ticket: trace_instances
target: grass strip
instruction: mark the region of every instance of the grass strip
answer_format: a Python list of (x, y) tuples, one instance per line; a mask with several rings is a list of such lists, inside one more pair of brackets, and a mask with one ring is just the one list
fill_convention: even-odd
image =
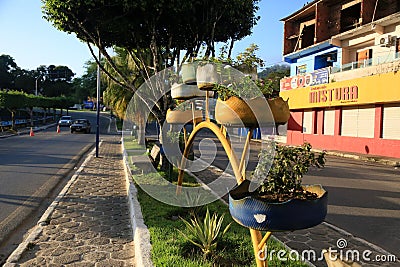
[[(192, 208), (185, 208), (168, 205), (158, 201), (150, 196), (138, 187), (138, 197), (142, 210), (144, 221), (150, 232), (152, 248), (152, 260), (155, 266), (177, 266), (181, 267), (198, 266), (256, 266), (250, 234), (248, 229), (234, 222), (229, 213), (229, 209), (226, 204), (219, 200), (202, 207)], [(219, 215), (225, 214), (223, 228), (228, 224), (232, 222), (231, 228), (221, 240), (219, 240), (216, 252), (205, 258), (200, 250), (184, 238), (177, 230), (185, 231), (185, 226), (180, 218), (189, 219), (192, 212), (201, 215), (205, 213), (207, 206), (211, 214), (215, 212)], [(302, 262), (290, 260), (282, 261), (277, 258), (275, 253), (272, 258), (268, 262), (270, 266), (275, 266), (304, 267), (309, 265)], [(285, 250), (287, 256), (290, 253), (279, 243), (272, 239), (270, 239), (267, 244), (268, 251), (276, 250), (274, 251)], [(186, 186), (198, 186), (193, 177), (191, 181), (188, 175)], [(176, 175), (175, 169), (172, 176), (167, 179), (172, 181)], [(160, 174), (165, 176), (165, 172)]]

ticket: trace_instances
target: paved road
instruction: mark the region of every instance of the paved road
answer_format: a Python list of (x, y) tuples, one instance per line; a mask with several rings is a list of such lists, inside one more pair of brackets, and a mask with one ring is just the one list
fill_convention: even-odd
[[(55, 186), (63, 182), (63, 178), (78, 164), (80, 158), (95, 142), (95, 133), (96, 126), (95, 113), (91, 112), (87, 113), (82, 113), (74, 112), (70, 114), (75, 118), (80, 117), (89, 118), (92, 122), (92, 134), (70, 134), (69, 128), (61, 128), (61, 132), (57, 134), (55, 126), (43, 131), (36, 132), (35, 136), (23, 135), (0, 139), (0, 245), (0, 262), (8, 252), (9, 247), (5, 245), (10, 233), (25, 231), (16, 227), (25, 222), (30, 219), (35, 223), (39, 215), (34, 213), (41, 205), (53, 200), (51, 199), (45, 199)], [(108, 125), (108, 119), (104, 117), (101, 121), (101, 128), (104, 133), (107, 129)], [(24, 229), (30, 226), (25, 224)], [(20, 237), (12, 237), (18, 240)]]
[[(348, 158), (343, 158), (331, 156), (327, 156), (327, 162), (324, 169), (311, 170), (304, 178), (304, 184), (321, 184), (326, 188), (329, 193), (329, 199), (328, 214), (326, 220), (327, 222), (386, 250), (400, 258), (400, 233), (398, 230), (400, 226), (400, 168), (396, 168), (376, 163), (372, 163)], [(228, 160), (218, 141), (214, 138), (218, 147), (217, 157), (212, 164), (225, 170)], [(258, 142), (251, 142), (251, 153), (248, 166), (248, 170), (253, 170), (257, 162), (257, 156), (260, 146)], [(198, 144), (201, 139), (208, 135), (203, 134), (202, 138), (196, 138)], [(195, 144), (195, 154), (199, 155), (198, 150), (196, 153), (197, 145)]]
[(328, 157), (326, 167), (320, 170), (312, 170), (304, 179), (304, 183), (316, 183), (321, 184), (326, 188), (329, 193), (329, 200), (328, 213), (326, 221), (370, 242), (383, 248), (400, 258), (400, 233), (398, 230), (400, 226), (400, 168), (396, 168), (373, 163), (335, 157)]

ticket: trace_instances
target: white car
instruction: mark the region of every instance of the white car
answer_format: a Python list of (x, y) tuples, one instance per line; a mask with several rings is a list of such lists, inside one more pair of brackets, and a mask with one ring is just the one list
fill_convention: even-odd
[(58, 124), (60, 127), (65, 126), (69, 126), (67, 127), (71, 126), (72, 122), (72, 117), (70, 116), (62, 116), (59, 121)]

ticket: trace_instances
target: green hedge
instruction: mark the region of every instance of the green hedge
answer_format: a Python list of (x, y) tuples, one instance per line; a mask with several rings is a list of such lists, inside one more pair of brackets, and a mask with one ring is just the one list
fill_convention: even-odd
[(29, 107), (54, 108), (67, 108), (73, 105), (74, 101), (70, 98), (62, 96), (58, 97), (50, 97), (38, 96), (17, 91), (6, 91), (2, 90), (4, 91), (0, 91), (0, 107), (15, 109)]

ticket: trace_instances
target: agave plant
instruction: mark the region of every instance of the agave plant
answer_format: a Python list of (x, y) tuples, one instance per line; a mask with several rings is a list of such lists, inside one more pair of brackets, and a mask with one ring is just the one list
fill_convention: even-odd
[(202, 221), (196, 216), (193, 217), (188, 221), (182, 218), (181, 219), (184, 223), (186, 227), (187, 233), (184, 232), (178, 229), (178, 230), (183, 236), (187, 240), (202, 250), (204, 257), (208, 255), (216, 249), (218, 240), (227, 232), (230, 227), (231, 223), (226, 226), (221, 233), (221, 229), (223, 222), (224, 218), (224, 214), (219, 217), (215, 212), (211, 217), (208, 208), (207, 208), (205, 216)]

